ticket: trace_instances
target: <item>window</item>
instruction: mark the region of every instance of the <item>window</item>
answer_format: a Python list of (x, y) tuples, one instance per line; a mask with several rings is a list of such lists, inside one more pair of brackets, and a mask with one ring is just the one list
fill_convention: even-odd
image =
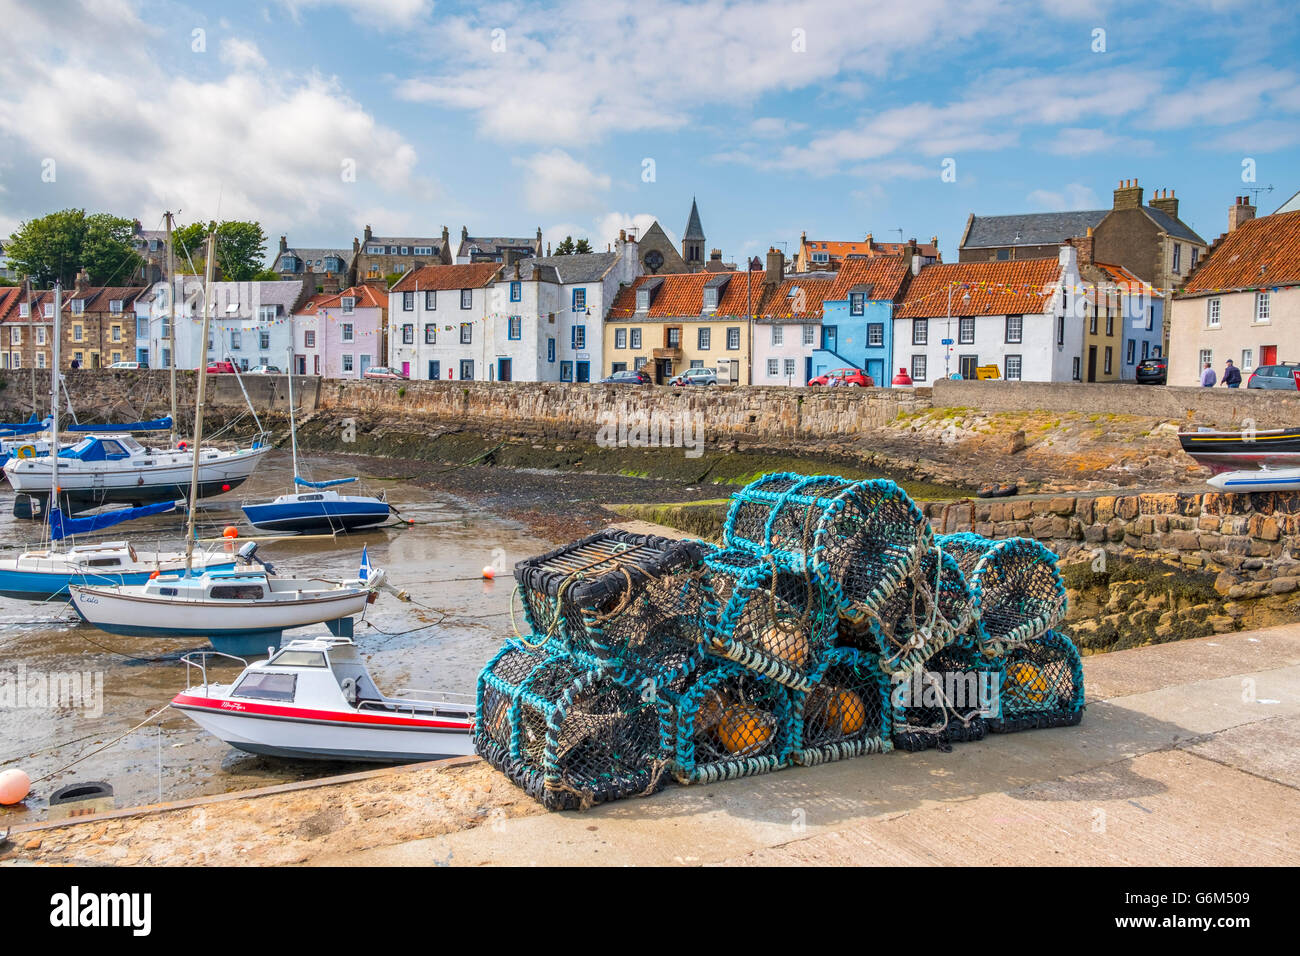
[(1154, 326), (1154, 305), (1150, 305), (1147, 312), (1145, 329), (1148, 331), (1152, 331)]
[(511, 315), (508, 320), (508, 339), (513, 340), (521, 340), (522, 332), (522, 317), (518, 315)]
[(510, 301), (517, 302), (521, 301), (522, 295), (521, 281), (512, 281), (510, 284)]
[(611, 366), (611, 374), (627, 370), (627, 366), (626, 362), (614, 362)]
[(1196, 247), (1192, 247), (1190, 254), (1190, 265), (1189, 272), (1194, 271), (1197, 265), (1199, 256), (1199, 249)]
[(345, 353), (341, 357), (341, 366), (343, 372), (349, 372), (353, 371), (353, 355)]
[(703, 302), (702, 306), (704, 311), (713, 311), (717, 309), (719, 292), (718, 287), (706, 287), (703, 293)]
[(54, 308), (52, 303), (46, 303), (43, 307), (43, 316), (46, 318), (53, 318), (54, 314)]
[(437, 328), (435, 324), (431, 323), (426, 323), (424, 327), (424, 343), (430, 345), (436, 344), (436, 334)]
[(402, 325), (402, 344), (406, 345), (410, 345), (414, 343), (414, 324), (407, 323)]
[(693, 359), (690, 362), (689, 367), (693, 369), (696, 368), (703, 368), (704, 364), (703, 360)]
[[(1150, 343), (1145, 340), (1142, 343), (1142, 352), (1141, 356), (1143, 360), (1149, 357), (1150, 351)], [(1158, 348), (1157, 353), (1158, 355)]]
[(148, 318), (137, 316), (136, 323), (136, 335), (137, 339), (143, 339), (148, 337), (149, 333), (149, 323)]
[(812, 325), (804, 325), (803, 327), (802, 344), (806, 346), (815, 344), (815, 327)]
[(403, 311), (414, 311), (414, 297), (415, 295), (413, 291), (402, 292), (402, 307)]
[(643, 357), (638, 357), (634, 359), (634, 370), (639, 371), (647, 364), (647, 359)]
[(1241, 355), (1241, 367), (1243, 371), (1249, 371), (1254, 368), (1253, 359), (1253, 349), (1243, 349)]
[(117, 299), (119, 300), (111, 300), (109, 304), (110, 308), (109, 310), (111, 314), (121, 314), (123, 311), (123, 300)]
[(1068, 312), (1068, 288), (1063, 285), (1061, 290), (1062, 294), (1062, 310)]
[[(231, 696), (274, 701), (294, 701), (297, 675), (280, 673), (250, 672), (231, 692)], [(214, 592), (218, 589), (213, 587)]]
[(779, 346), (783, 345), (783, 327), (777, 323), (772, 326), (772, 337), (771, 344), (774, 346)]
[(21, 344), (21, 328), (14, 326), (10, 328), (10, 344)]
[(1135, 364), (1136, 358), (1136, 340), (1130, 339), (1127, 341), (1126, 354), (1126, 364), (1131, 365)]
[(560, 380), (564, 382), (573, 382), (573, 361), (562, 361), (560, 364)]
[(1213, 365), (1213, 353), (1212, 349), (1201, 349), (1199, 352), (1199, 366), (1202, 370), (1206, 364)]
[(615, 349), (625, 349), (627, 345), (627, 330), (622, 328), (615, 330)]
[(343, 314), (352, 314), (355, 309), (355, 297), (347, 296), (341, 298), (341, 303)]
[(740, 327), (730, 327), (726, 330), (727, 340), (727, 350), (738, 350), (740, 347)]
[(341, 331), (341, 341), (347, 343), (354, 342), (354, 327), (352, 323), (342, 323), (340, 327)]
[(912, 345), (924, 345), (928, 343), (928, 319), (914, 319), (912, 325)]
[(1221, 301), (1218, 297), (1207, 299), (1207, 328), (1219, 328), (1221, 320), (1220, 313), (1220, 305)]
[(35, 329), (36, 343), (39, 346), (43, 346), (47, 344), (47, 330), (43, 327), (38, 327)]
[(547, 359), (548, 363), (554, 363), (556, 360), (556, 341), (554, 337), (548, 337), (547, 342)]
[(1023, 328), (1023, 315), (1007, 315), (1005, 322), (1005, 343), (1010, 344), (1018, 344), (1022, 342)]
[(643, 288), (637, 290), (636, 299), (637, 303), (636, 310), (640, 312), (647, 312), (650, 306), (651, 296), (651, 290)]
[(681, 329), (678, 327), (671, 327), (666, 330), (666, 348), (680, 348), (681, 338)]
[(796, 363), (794, 358), (786, 358), (784, 361), (784, 375), (791, 378), (795, 373), (796, 369)]
[(367, 247), (367, 254), (380, 255), (384, 254), (385, 247), (380, 245), (371, 245)]
[(71, 314), (76, 315), (80, 315), (84, 314), (85, 308), (85, 299), (73, 299), (71, 305)]
[[(259, 320), (262, 322), (273, 322), (277, 316), (277, 306), (262, 306), (259, 310)], [(235, 307), (231, 306), (227, 311), (232, 311)]]
[(709, 350), (711, 347), (711, 329), (707, 327), (700, 327), (697, 332), (697, 346), (698, 350)]
[(316, 334), (314, 330), (304, 330), (304, 348), (314, 348), (316, 344)]
[(39, 351), (36, 355), (36, 367), (40, 369), (46, 368), (46, 358), (45, 353)]
[(1112, 372), (1113, 347), (1107, 345), (1104, 350), (1104, 374), (1111, 374)]
[(238, 350), (242, 348), (242, 334), (240, 330), (231, 330), (230, 337), (230, 346), (232, 350)]
[(1255, 323), (1268, 323), (1270, 320), (1270, 294), (1266, 292), (1258, 292), (1255, 298)]
[(472, 344), (472, 323), (462, 323), (460, 326), (460, 344)]
[(883, 323), (869, 323), (867, 327), (867, 345), (870, 347), (883, 347), (883, 335), (884, 327)]
[(1108, 302), (1106, 318), (1106, 336), (1113, 336), (1114, 328), (1114, 319)]
[(400, 246), (400, 253), (403, 255), (407, 255), (409, 252), (409, 248), (406, 246)]
[(573, 325), (571, 332), (571, 344), (573, 349), (578, 350), (586, 349), (585, 325)]
[(923, 354), (912, 356), (911, 365), (911, 377), (914, 382), (926, 381), (927, 365), (927, 357)]
[(414, 255), (433, 255), (433, 246), (415, 246), (411, 248)]
[(19, 306), (19, 318), (26, 318), (30, 317), (30, 302), (22, 302)]
[(259, 331), (259, 348), (264, 351), (270, 349), (270, 333), (266, 331)]
[(1181, 273), (1181, 244), (1175, 243), (1173, 246), (1173, 260), (1172, 271), (1175, 273)]
[(959, 319), (959, 344), (973, 344), (975, 341), (975, 321), (974, 317), (963, 317)]
[(769, 377), (775, 377), (779, 375), (779, 360), (776, 358), (769, 358), (767, 361), (767, 373)]
[(436, 290), (429, 290), (425, 292), (424, 299), (424, 306), (425, 310), (434, 310), (437, 308), (436, 301)]
[(1004, 365), (1004, 377), (1008, 380), (1020, 380), (1022, 372), (1022, 359), (1020, 354), (1009, 354), (1005, 356)]
[(1089, 333), (1095, 335), (1098, 331), (1099, 307), (1095, 299), (1094, 299), (1089, 326)]
[(849, 302), (850, 300), (850, 315), (859, 316), (864, 314), (865, 298), (865, 294), (861, 293), (850, 293)]
[(640, 349), (642, 346), (642, 330), (639, 328), (634, 328), (630, 330), (630, 347), (633, 349)]

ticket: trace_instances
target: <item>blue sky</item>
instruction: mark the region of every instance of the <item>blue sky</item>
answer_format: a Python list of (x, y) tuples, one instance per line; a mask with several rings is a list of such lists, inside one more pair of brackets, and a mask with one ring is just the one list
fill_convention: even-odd
[[(1209, 241), (1223, 231), (1232, 199), (1252, 186), (1275, 186), (1259, 203), (1269, 213), (1300, 186), (1300, 23), (1286, 3), (1216, 0), (1131, 4), (1083, 0), (914, 0), (898, 3), (567, 0), (550, 4), (406, 0), (270, 0), (205, 4), (152, 0), (0, 0), (0, 18), (11, 38), (0, 58), (0, 233), (7, 235), (21, 220), (72, 204), (134, 217), (155, 228), (165, 208), (181, 209), (181, 219), (258, 218), (274, 242), (285, 231), (297, 245), (348, 245), (367, 222), (380, 234), (429, 235), (467, 225), (472, 234), (587, 236), (602, 246), (622, 227), (657, 219), (676, 238), (697, 195), (708, 241), (732, 261), (782, 242), (792, 254), (801, 232), (827, 239), (938, 237), (946, 258), (953, 258), (967, 215), (1107, 207), (1118, 179), (1137, 178), (1146, 189), (1175, 188), (1183, 217)], [(1242, 182), (1246, 160), (1252, 161), (1256, 182)]]

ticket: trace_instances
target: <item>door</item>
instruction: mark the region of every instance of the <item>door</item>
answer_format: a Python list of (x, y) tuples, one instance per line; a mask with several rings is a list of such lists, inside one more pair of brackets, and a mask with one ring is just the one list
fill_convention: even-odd
[(866, 371), (877, 387), (887, 384), (884, 379), (884, 368), (883, 359), (869, 359), (866, 363)]
[(512, 380), (512, 359), (508, 358), (499, 358), (497, 369), (497, 380), (503, 382), (507, 382)]
[(462, 359), (460, 362), (460, 379), (463, 381), (474, 379), (474, 364), (473, 360)]
[(822, 330), (822, 349), (832, 352), (837, 352), (837, 326), (824, 326)]
[(1277, 361), (1277, 349), (1276, 345), (1262, 345), (1260, 348), (1260, 356), (1259, 365), (1274, 365)]
[(581, 383), (590, 381), (590, 361), (577, 361), (576, 366), (575, 375), (576, 381)]
[(977, 377), (978, 359), (977, 355), (963, 355), (959, 357), (959, 369), (962, 379), (975, 380)]
[(655, 384), (663, 385), (671, 373), (668, 371), (671, 367), (670, 360), (662, 359), (655, 359)]
[[(410, 372), (410, 361), (406, 361), (402, 363), (402, 370), (403, 376), (409, 378)], [(432, 372), (432, 362), (430, 362), (430, 366), (431, 370), (429, 378), (434, 380), (436, 377)]]
[(372, 362), (371, 356), (363, 353), (360, 357), (360, 371), (361, 377), (364, 377), (365, 372), (370, 366)]
[(1090, 346), (1088, 357), (1087, 382), (1096, 382), (1097, 346)]
[[(807, 356), (805, 359), (805, 363), (803, 385), (813, 378), (813, 361), (811, 356)], [(882, 384), (881, 380), (877, 380), (877, 385)]]

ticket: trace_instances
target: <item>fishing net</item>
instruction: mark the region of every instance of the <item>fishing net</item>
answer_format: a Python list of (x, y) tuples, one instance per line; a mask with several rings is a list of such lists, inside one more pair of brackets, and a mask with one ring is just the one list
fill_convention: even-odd
[(969, 532), (939, 537), (939, 546), (955, 556), (965, 574), (975, 601), (975, 634), (980, 647), (992, 653), (999, 653), (1037, 637), (1065, 618), (1067, 607), (1066, 590), (1057, 566), (1056, 555), (1040, 543), (1031, 539), (1013, 538), (995, 541)]
[[(915, 670), (945, 647), (966, 639), (975, 614), (975, 598), (956, 558), (937, 546), (927, 551), (901, 586), (890, 595), (882, 606), (878, 620), (869, 623), (880, 657), (880, 667), (887, 674), (904, 674)], [(862, 628), (860, 624), (845, 629), (851, 640), (855, 635), (861, 640)]]
[(849, 648), (838, 648), (830, 651), (815, 678), (816, 684), (810, 691), (793, 693), (793, 745), (791, 760), (795, 764), (812, 765), (892, 749), (891, 734), (890, 683), (873, 656)]
[(987, 735), (986, 715), (997, 708), (999, 663), (974, 647), (955, 644), (941, 650), (923, 666), (905, 675), (897, 675), (891, 690), (894, 747), (899, 750), (917, 751), (935, 747), (946, 749), (951, 743), (978, 740)]
[(1080, 723), (1084, 704), (1084, 688), (1081, 656), (1072, 641), (1060, 631), (1050, 631), (1040, 637), (1011, 649), (1004, 657), (999, 698), (1000, 713), (988, 721), (989, 732), (1007, 733), (1021, 730), (1074, 725)]
[(500, 744), (499, 718), (488, 711), (490, 724), (475, 734), (479, 753), (550, 810), (583, 809), (603, 802), (657, 791), (664, 784), (668, 762), (660, 752), (659, 699), (618, 682), (607, 668), (588, 667), (564, 654), (541, 659), (514, 689), (505, 718), (509, 745)]
[(645, 677), (665, 684), (690, 670), (703, 653), (705, 586), (701, 580), (704, 556), (715, 549), (703, 542), (675, 540), (609, 529), (517, 565), (515, 571), (529, 625), (562, 648), (613, 666), (625, 682), (638, 683)]
[(784, 553), (762, 555), (731, 547), (705, 559), (709, 572), (708, 614), (711, 632), (706, 649), (710, 655), (726, 658), (788, 686), (803, 690), (812, 689), (812, 677), (835, 638), (838, 600), (835, 586), (809, 565)]
[(792, 741), (791, 695), (785, 687), (730, 662), (720, 662), (697, 674), (678, 701), (663, 700), (660, 704), (662, 747), (673, 751), (673, 774), (680, 783), (709, 783), (772, 771), (786, 766)]
[(882, 603), (901, 584), (933, 540), (932, 530), (918, 507), (892, 480), (854, 481), (834, 476), (802, 476), (785, 472), (760, 478), (736, 494), (723, 531), (727, 545), (763, 554), (789, 554), (802, 558), (829, 577), (840, 588), (841, 615), (854, 624), (877, 618)]

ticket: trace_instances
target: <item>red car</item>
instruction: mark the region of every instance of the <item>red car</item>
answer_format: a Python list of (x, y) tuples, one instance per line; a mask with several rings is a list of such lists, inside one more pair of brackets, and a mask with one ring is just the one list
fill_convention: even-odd
[(230, 361), (216, 361), (209, 364), (206, 369), (207, 373), (223, 373), (234, 374), (236, 371), (235, 366)]
[(846, 385), (861, 387), (874, 387), (875, 383), (872, 377), (859, 369), (853, 368), (839, 368), (807, 381), (809, 386)]

